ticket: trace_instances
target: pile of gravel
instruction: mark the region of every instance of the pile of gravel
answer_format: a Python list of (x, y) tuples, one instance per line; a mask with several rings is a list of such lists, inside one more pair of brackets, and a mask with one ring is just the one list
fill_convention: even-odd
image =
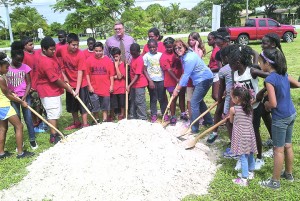
[(148, 122), (136, 120), (124, 120), (117, 123), (106, 123), (82, 129), (71, 135), (67, 143), (60, 143), (40, 154), (28, 168), (29, 173), (20, 183), (6, 190), (0, 191), (0, 200), (37, 200), (50, 199), (54, 201), (95, 200), (115, 201), (126, 200), (130, 201), (179, 200), (190, 194), (205, 194), (216, 170), (215, 162), (211, 160), (208, 154), (210, 151), (208, 147), (200, 143), (192, 150), (185, 150), (180, 140), (173, 136), (174, 132), (180, 132), (180, 125), (164, 129), (159, 123), (153, 124)]

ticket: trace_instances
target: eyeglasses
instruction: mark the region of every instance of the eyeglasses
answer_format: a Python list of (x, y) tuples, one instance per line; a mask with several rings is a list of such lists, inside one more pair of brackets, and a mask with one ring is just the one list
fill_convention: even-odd
[(182, 49), (182, 47), (175, 47), (174, 50), (177, 51)]

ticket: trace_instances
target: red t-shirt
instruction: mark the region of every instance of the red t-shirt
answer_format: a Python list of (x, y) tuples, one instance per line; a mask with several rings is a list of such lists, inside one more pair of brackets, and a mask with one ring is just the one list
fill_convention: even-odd
[(59, 79), (63, 80), (63, 75), (62, 77), (61, 69), (56, 59), (57, 58), (52, 58), (38, 54), (40, 55), (35, 58), (37, 59), (34, 66), (34, 70), (37, 75), (36, 85), (36, 89), (40, 97), (40, 98), (49, 97), (59, 96), (64, 93), (64, 89), (61, 88), (57, 86), (54, 82)]
[(83, 52), (84, 54), (86, 59), (91, 56), (94, 56), (95, 52), (94, 54), (94, 51), (90, 51), (87, 49), (86, 48)]
[(213, 69), (218, 68), (218, 64), (216, 58), (215, 59), (216, 55), (216, 54), (220, 49), (217, 45), (212, 51), (211, 57), (210, 58), (209, 65), (208, 65), (210, 69)]
[(72, 88), (76, 88), (77, 82), (78, 71), (81, 70), (83, 71), (83, 75), (82, 80), (81, 87), (83, 87), (87, 86), (86, 75), (86, 67), (85, 62), (86, 60), (84, 55), (82, 51), (80, 50), (79, 49), (76, 53), (72, 54), (68, 52), (68, 46), (63, 46), (58, 50), (56, 54), (59, 60), (61, 56), (61, 62), (62, 60), (61, 66), (62, 64), (62, 71), (63, 69), (66, 75), (69, 80), (69, 84), (70, 84)]
[[(163, 42), (159, 41), (158, 42), (157, 52), (159, 52), (164, 53), (165, 51), (165, 45), (164, 47)], [(145, 55), (148, 51), (149, 53), (149, 49), (147, 44), (146, 44), (143, 49), (143, 51), (142, 55)]]
[(143, 71), (144, 69), (144, 63), (143, 58), (140, 54), (140, 56), (136, 58), (132, 58), (130, 66), (130, 77), (132, 81), (135, 76), (136, 75), (140, 75), (138, 79), (132, 86), (132, 88), (140, 88), (148, 86), (148, 81), (145, 76)]
[[(38, 57), (41, 53), (42, 52), (40, 48), (39, 50), (33, 51), (33, 53), (29, 53), (26, 51), (24, 51), (24, 56), (23, 63), (27, 65), (32, 69), (33, 69), (36, 61)], [(34, 89), (36, 89), (36, 85), (37, 75), (33, 70), (31, 71), (30, 72), (31, 84), (31, 88)]]
[(160, 65), (164, 72), (164, 87), (171, 87), (176, 86), (177, 82), (171, 76), (168, 71), (170, 69), (172, 70), (177, 78), (180, 79), (181, 76), (183, 71), (182, 72), (182, 67), (180, 59), (173, 53), (169, 54), (171, 53), (164, 52), (161, 57), (160, 60)]
[[(122, 79), (118, 80), (120, 79), (115, 79), (114, 82), (114, 90), (113, 94), (125, 94), (126, 90), (126, 69), (123, 61), (120, 65), (119, 63), (119, 68), (120, 72), (122, 75)], [(116, 74), (116, 69), (115, 72)]]
[(110, 96), (110, 90), (109, 92), (110, 84), (110, 77), (115, 75), (113, 62), (111, 61), (109, 57), (105, 56), (104, 57), (99, 59), (94, 56), (93, 57), (89, 57), (86, 62), (87, 72), (87, 73), (90, 77), (91, 84), (94, 89), (94, 93), (100, 96)]

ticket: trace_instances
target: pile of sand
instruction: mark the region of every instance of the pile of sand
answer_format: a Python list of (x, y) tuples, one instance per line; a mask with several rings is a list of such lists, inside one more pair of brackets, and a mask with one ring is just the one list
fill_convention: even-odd
[(192, 150), (185, 150), (180, 140), (173, 136), (174, 132), (180, 132), (180, 123), (175, 127), (162, 128), (160, 124), (152, 124), (148, 122), (136, 120), (124, 120), (117, 123), (106, 123), (82, 129), (71, 135), (68, 142), (58, 144), (38, 156), (28, 168), (29, 173), (20, 183), (6, 190), (0, 191), (0, 200), (35, 200), (50, 199), (55, 201), (94, 200), (113, 201), (126, 200), (130, 201), (179, 200), (190, 194), (206, 194), (208, 186), (216, 171), (215, 162), (210, 160), (208, 147), (200, 143)]

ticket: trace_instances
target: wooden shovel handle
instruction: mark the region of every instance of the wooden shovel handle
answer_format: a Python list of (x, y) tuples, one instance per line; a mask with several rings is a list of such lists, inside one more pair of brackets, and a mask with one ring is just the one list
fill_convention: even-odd
[(37, 112), (32, 108), (29, 106), (28, 105), (28, 109), (37, 116), (45, 123), (51, 128), (55, 130), (63, 139), (65, 138), (63, 134), (55, 127), (45, 119)]
[(128, 119), (128, 95), (129, 95), (127, 90), (128, 84), (128, 64), (126, 64), (125, 71), (126, 71), (125, 76), (126, 84), (125, 99), (125, 118)]
[(206, 135), (210, 132), (214, 130), (214, 129), (218, 127), (222, 124), (226, 122), (229, 118), (229, 116), (227, 116), (227, 117), (211, 127), (206, 130), (199, 135), (194, 139), (193, 138), (193, 142), (187, 143), (188, 144), (186, 148), (186, 149), (190, 149), (190, 148), (194, 147), (199, 140), (200, 139)]
[[(86, 106), (80, 98), (79, 95), (76, 95), (75, 97), (79, 102), (82, 106), (92, 118), (97, 125), (98, 123), (94, 116), (93, 116), (91, 112)], [(67, 85), (71, 88), (69, 84), (69, 83), (66, 82)], [(72, 88), (72, 90), (74, 94), (74, 90)]]

